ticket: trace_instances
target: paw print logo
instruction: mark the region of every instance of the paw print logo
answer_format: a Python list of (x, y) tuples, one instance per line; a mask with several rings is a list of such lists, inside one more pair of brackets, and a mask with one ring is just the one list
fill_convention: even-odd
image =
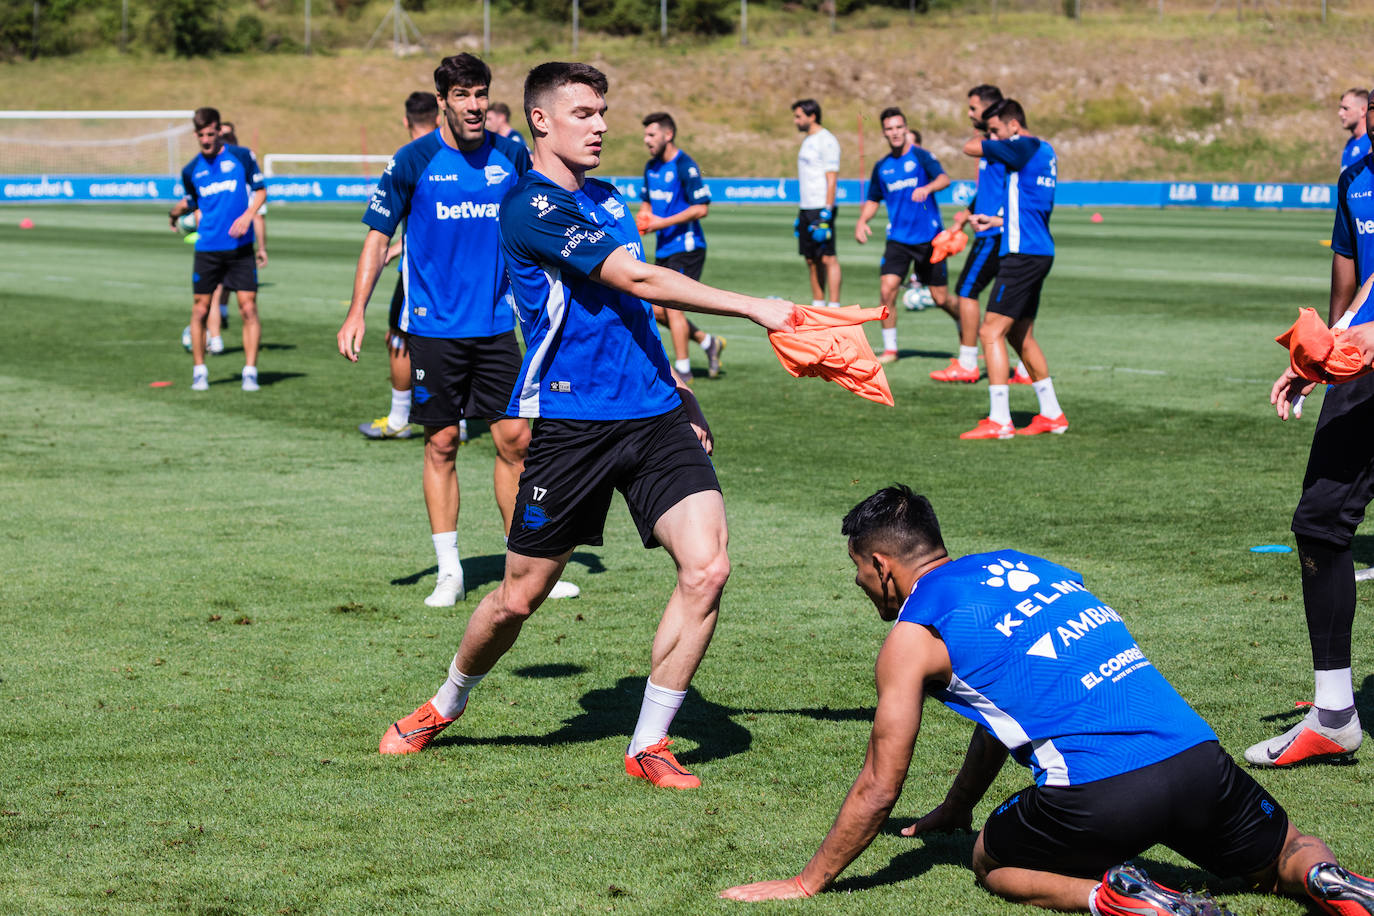
[(540, 211), (541, 214), (549, 208), (548, 198), (542, 194), (537, 194), (531, 200), (531, 205)]
[(996, 588), (1007, 587), (1018, 593), (1024, 592), (1040, 582), (1039, 577), (1030, 571), (1025, 562), (1014, 562), (1002, 559), (983, 567), (990, 573), (990, 578), (984, 581), (984, 585)]

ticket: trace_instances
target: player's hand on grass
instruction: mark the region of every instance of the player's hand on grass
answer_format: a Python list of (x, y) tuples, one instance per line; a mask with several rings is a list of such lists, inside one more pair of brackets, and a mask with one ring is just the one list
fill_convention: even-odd
[(1278, 378), (1271, 389), (1270, 403), (1275, 406), (1278, 419), (1286, 421), (1291, 416), (1301, 418), (1301, 404), (1297, 402), (1315, 389), (1316, 383), (1301, 378), (1289, 366)]
[(337, 343), (340, 354), (353, 362), (357, 362), (365, 332), (365, 319), (361, 313), (356, 314), (351, 310), (337, 334)]
[(770, 900), (792, 899), (810, 896), (804, 893), (796, 878), (764, 881), (729, 888), (718, 894), (722, 898), (750, 902)]
[(912, 837), (928, 833), (946, 833), (958, 830), (970, 830), (972, 813), (970, 808), (953, 805), (946, 801), (910, 825), (901, 829), (901, 836)]

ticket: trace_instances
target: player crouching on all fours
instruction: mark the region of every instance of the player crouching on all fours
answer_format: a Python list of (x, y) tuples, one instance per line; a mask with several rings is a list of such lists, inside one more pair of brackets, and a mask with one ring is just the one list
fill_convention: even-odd
[(975, 840), (971, 864), (979, 885), (1003, 899), (1063, 911), (1087, 911), (1102, 916), (1220, 916), (1228, 911), (1206, 894), (1172, 892), (1126, 861), (1159, 843), (1218, 875), (1245, 877), (1260, 891), (1306, 896), (1330, 914), (1374, 915), (1374, 883), (1341, 867), (1322, 840), (1301, 834), (1278, 803), (1222, 750), (1213, 731), (1150, 663), (1118, 614), (1087, 590), (1078, 572), (1012, 549), (951, 559), (930, 502), (903, 486), (880, 490), (850, 511), (842, 525), (858, 584), (891, 627), (877, 658), (877, 702), (864, 766), (818, 850), (796, 877), (733, 887), (721, 895), (741, 901), (809, 897), (825, 889), (872, 841), (893, 811), (910, 766), (927, 694), (976, 724), (966, 757), (942, 804), (900, 832), (905, 836), (970, 827), (973, 812), (1010, 756), (1033, 771), (1035, 782), (993, 810)]

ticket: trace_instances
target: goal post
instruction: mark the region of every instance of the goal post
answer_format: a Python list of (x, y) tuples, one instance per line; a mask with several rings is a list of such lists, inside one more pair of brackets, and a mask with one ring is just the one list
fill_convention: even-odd
[(262, 161), (265, 177), (284, 176), (338, 176), (359, 175), (370, 178), (376, 178), (382, 170), (376, 166), (383, 166), (391, 160), (391, 155), (353, 154), (267, 154)]
[(175, 176), (196, 151), (190, 110), (0, 110), (0, 176), (105, 175), (138, 176)]

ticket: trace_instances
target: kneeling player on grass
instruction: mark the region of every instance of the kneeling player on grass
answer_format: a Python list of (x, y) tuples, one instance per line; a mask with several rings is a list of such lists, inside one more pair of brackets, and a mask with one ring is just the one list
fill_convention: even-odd
[(533, 165), (502, 202), (500, 221), (502, 244), (527, 348), (508, 414), (536, 419), (517, 498), (503, 582), (481, 601), (470, 619), (447, 679), (433, 699), (387, 729), (379, 747), (382, 754), (418, 752), (465, 710), (469, 692), (515, 642), (526, 620), (542, 604), (578, 544), (599, 545), (613, 490), (623, 493), (645, 547), (664, 546), (677, 566), (677, 582), (655, 636), (641, 714), (623, 762), (628, 773), (664, 787), (689, 788), (700, 784), (669, 752), (667, 731), (711, 639), (729, 567), (724, 503), (709, 456), (710, 434), (690, 389), (674, 383), (648, 300), (693, 311), (746, 317), (773, 331), (792, 326), (793, 304), (715, 290), (666, 268), (645, 264), (634, 217), (612, 185), (585, 176), (600, 163), (607, 84), (604, 74), (585, 64), (551, 62), (530, 70), (525, 86), (525, 113), (533, 134)]
[(1322, 841), (1299, 833), (1280, 806), (1219, 747), (1215, 734), (1149, 662), (1118, 615), (1086, 589), (1078, 572), (1012, 549), (950, 559), (930, 502), (905, 487), (889, 487), (850, 510), (842, 525), (858, 583), (892, 627), (877, 658), (878, 702), (864, 766), (818, 851), (797, 877), (730, 888), (722, 896), (745, 901), (810, 896), (827, 887), (870, 843), (891, 813), (907, 776), (927, 693), (976, 724), (965, 760), (944, 802), (901, 833), (969, 828), (973, 811), (1009, 756), (1032, 770), (1036, 782), (994, 809), (974, 842), (972, 866), (980, 886), (1005, 899), (1063, 911), (1086, 911), (1114, 916), (1224, 913), (1206, 894), (1182, 894), (1163, 888), (1126, 860), (1160, 843), (1218, 875), (1247, 877), (1261, 891), (1307, 896), (1331, 914), (1374, 914), (1374, 882), (1343, 870)]

